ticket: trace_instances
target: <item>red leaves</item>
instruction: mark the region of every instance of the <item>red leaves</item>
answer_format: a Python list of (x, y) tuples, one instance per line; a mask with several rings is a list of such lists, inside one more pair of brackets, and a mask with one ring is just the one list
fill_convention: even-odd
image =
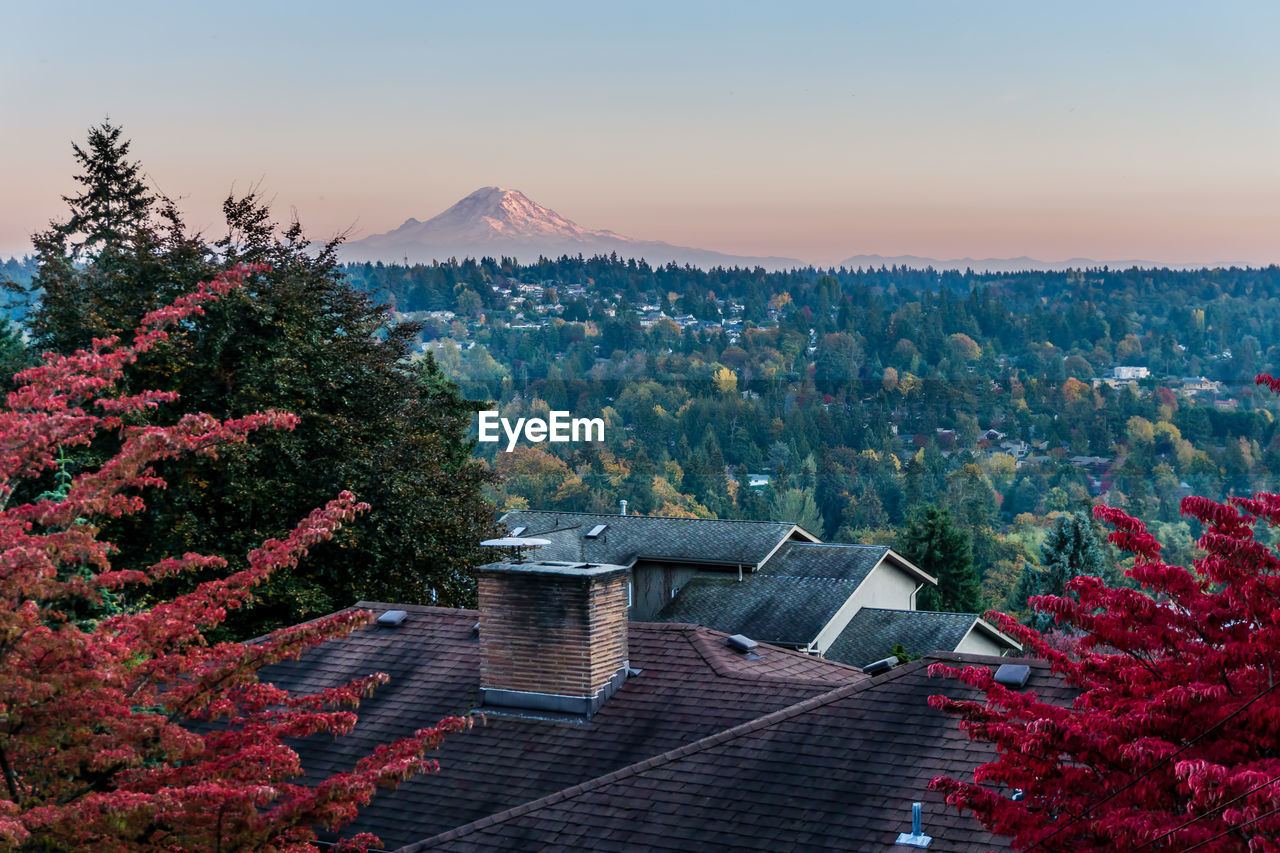
[[(1110, 540), (1137, 556), (1129, 575), (1142, 589), (1110, 589), (1096, 578), (1078, 578), (1068, 586), (1074, 597), (1036, 599), (1036, 608), (1052, 613), (1075, 638), (1073, 654), (1058, 652), (1037, 634), (995, 614), (989, 616), (1080, 691), (1069, 709), (1058, 707), (994, 684), (987, 673), (935, 667), (932, 673), (958, 679), (985, 693), (984, 702), (934, 697), (933, 705), (959, 717), (969, 737), (996, 745), (997, 758), (977, 769), (973, 782), (937, 778), (932, 786), (1021, 849), (1056, 851), (1174, 850), (1231, 851), (1275, 849), (1280, 822), (1280, 672), (1280, 556), (1254, 539), (1256, 523), (1280, 524), (1280, 495), (1259, 494), (1222, 503), (1197, 496), (1184, 499), (1181, 510), (1208, 527), (1198, 544), (1206, 552), (1189, 568), (1163, 563), (1158, 544), (1140, 521), (1114, 508), (1098, 507), (1094, 515), (1111, 525)], [(1011, 788), (1023, 788), (1027, 797), (1016, 804), (1006, 796)], [(1263, 375), (1258, 383), (1280, 392), (1280, 381)]]
[[(203, 635), (272, 574), (292, 566), (368, 507), (347, 491), (311, 513), (281, 540), (269, 540), (249, 555), (247, 567), (144, 611), (122, 613), (96, 623), (74, 621), (72, 615), (110, 590), (147, 585), (159, 578), (226, 567), (221, 557), (193, 554), (165, 558), (147, 568), (112, 567), (113, 545), (99, 539), (94, 521), (143, 510), (142, 489), (166, 485), (155, 473), (155, 463), (187, 454), (212, 455), (258, 429), (291, 429), (298, 420), (288, 413), (266, 412), (228, 421), (190, 414), (171, 427), (122, 427), (125, 418), (175, 398), (164, 392), (113, 395), (124, 367), (166, 336), (166, 330), (262, 268), (245, 267), (223, 275), (147, 317), (129, 345), (106, 339), (70, 356), (47, 355), (42, 365), (23, 372), (0, 417), (0, 673), (0, 845), (103, 850), (310, 850), (316, 827), (339, 828), (382, 786), (435, 768), (425, 754), (470, 722), (453, 718), (382, 749), (347, 772), (313, 787), (298, 786), (299, 758), (284, 740), (316, 734), (342, 735), (356, 723), (351, 709), (386, 677), (376, 673), (310, 697), (295, 697), (256, 678), (259, 669), (366, 624), (370, 615), (353, 611), (284, 630), (256, 644), (209, 644)], [(104, 464), (74, 477), (61, 497), (9, 506), (20, 485), (56, 467), (60, 450), (87, 444), (106, 431), (121, 435), (120, 450)], [(364, 835), (347, 846), (365, 850), (376, 841)]]

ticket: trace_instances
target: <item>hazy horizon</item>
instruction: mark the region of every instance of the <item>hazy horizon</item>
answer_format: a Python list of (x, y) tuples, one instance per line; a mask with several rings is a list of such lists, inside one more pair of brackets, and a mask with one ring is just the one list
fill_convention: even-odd
[(1275, 102), (1280, 64), (1269, 44), (1280, 10), (1268, 4), (1085, 3), (1054, 9), (1011, 4), (702, 4), (654, 3), (628, 10), (581, 4), (490, 4), (480, 9), (389, 3), (363, 11), (336, 4), (175, 8), (159, 3), (69, 4), (12, 7), (3, 14), (15, 41), (0, 58), (0, 156), (0, 257), (25, 254), (31, 234), (65, 211), (59, 196), (74, 191), (71, 144), (106, 117), (123, 126), (155, 187), (180, 201), (192, 227), (216, 234), (219, 203), (229, 190), (259, 185), (282, 219), (294, 212), (316, 239), (347, 231), (356, 239), (434, 216), (480, 186), (509, 186), (587, 228), (733, 254), (783, 256), (826, 265), (858, 253), (941, 258), (1142, 259), (1165, 264), (1269, 263), (1280, 261), (1280, 109)]

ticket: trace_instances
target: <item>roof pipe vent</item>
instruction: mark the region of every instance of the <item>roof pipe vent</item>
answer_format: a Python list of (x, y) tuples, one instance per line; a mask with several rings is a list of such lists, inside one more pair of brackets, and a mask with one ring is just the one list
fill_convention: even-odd
[(922, 825), (922, 803), (915, 801), (912, 805), (912, 829), (910, 833), (900, 833), (895, 844), (917, 848), (928, 848), (932, 840), (931, 836), (923, 834)]
[(874, 676), (890, 670), (898, 664), (898, 659), (895, 657), (889, 657), (874, 662), (863, 667), (863, 673)]
[(620, 507), (620, 515), (625, 516), (627, 515), (627, 510), (628, 500), (623, 499), (619, 501)]
[(404, 622), (408, 615), (406, 611), (402, 610), (388, 610), (377, 617), (376, 622), (379, 626), (394, 628), (398, 627)]

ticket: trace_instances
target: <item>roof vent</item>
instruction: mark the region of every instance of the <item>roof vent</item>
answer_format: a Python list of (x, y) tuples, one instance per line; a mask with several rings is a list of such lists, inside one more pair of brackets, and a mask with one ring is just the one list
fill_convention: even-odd
[(727, 644), (735, 650), (745, 653), (754, 651), (759, 646), (758, 642), (741, 634), (736, 634), (731, 636), (727, 640)]
[(1026, 685), (1030, 674), (1030, 669), (1029, 665), (1001, 664), (993, 675), (996, 682), (1014, 689), (1020, 689)]
[(898, 659), (895, 657), (889, 657), (874, 662), (861, 668), (865, 674), (874, 676), (890, 670), (898, 664)]
[(587, 539), (595, 539), (599, 537), (608, 526), (605, 524), (598, 524), (591, 528), (583, 537)]
[(922, 803), (914, 802), (912, 806), (912, 828), (911, 833), (900, 833), (896, 841), (896, 845), (908, 846), (918, 848), (928, 848), (932, 840), (930, 836), (923, 834), (922, 825)]
[(378, 625), (386, 627), (397, 627), (403, 623), (407, 617), (407, 612), (403, 610), (389, 610), (378, 616), (376, 622)]

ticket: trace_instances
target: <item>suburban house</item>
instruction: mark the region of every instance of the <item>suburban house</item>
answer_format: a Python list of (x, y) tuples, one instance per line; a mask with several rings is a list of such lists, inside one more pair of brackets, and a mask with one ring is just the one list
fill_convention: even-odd
[(535, 552), (538, 560), (617, 564), (630, 568), (633, 587), (631, 619), (650, 621), (690, 579), (703, 574), (755, 573), (787, 542), (819, 542), (818, 538), (797, 525), (777, 522), (631, 516), (627, 515), (544, 511), (511, 511), (501, 518), (511, 536), (545, 539), (551, 543)]
[(1115, 389), (1135, 386), (1142, 380), (1149, 379), (1151, 375), (1148, 366), (1128, 366), (1120, 365), (1111, 368), (1107, 376), (1093, 379), (1092, 384), (1095, 389), (1105, 384)]
[(936, 852), (1008, 849), (927, 787), (939, 773), (969, 779), (976, 765), (995, 753), (961, 734), (956, 720), (928, 706), (929, 695), (972, 696), (972, 689), (954, 680), (928, 677), (927, 666), (938, 661), (997, 668), (1000, 680), (1054, 697), (1063, 689), (1042, 663), (947, 653), (902, 665), (873, 677), (851, 666), (690, 624), (637, 622), (626, 618), (629, 569), (623, 566), (539, 560), (480, 567), (478, 611), (361, 602), (378, 617), (375, 623), (263, 671), (262, 678), (304, 695), (380, 670), (391, 680), (363, 703), (350, 736), (305, 738), (296, 745), (309, 779), (319, 779), (348, 768), (376, 747), (450, 715), (478, 712), (484, 717), (471, 731), (447, 736), (437, 756), (441, 770), (379, 793), (342, 836), (372, 831), (392, 850), (900, 850), (898, 835), (911, 830), (912, 803), (924, 804), (923, 832)]
[[(860, 666), (888, 657), (898, 645), (916, 656), (934, 651), (959, 651), (995, 655), (1020, 651), (1020, 645), (975, 614), (964, 614), (969, 630), (957, 633), (957, 615), (916, 611), (916, 592), (937, 579), (887, 547), (822, 543), (802, 528), (788, 523), (551, 512), (513, 511), (502, 518), (512, 535), (549, 540), (536, 554), (542, 560), (607, 562), (631, 568), (633, 589), (630, 616), (633, 620), (696, 624)], [(877, 630), (863, 639), (846, 633), (863, 631), (870, 619), (856, 619), (863, 608), (915, 613), (911, 620), (876, 621)]]

